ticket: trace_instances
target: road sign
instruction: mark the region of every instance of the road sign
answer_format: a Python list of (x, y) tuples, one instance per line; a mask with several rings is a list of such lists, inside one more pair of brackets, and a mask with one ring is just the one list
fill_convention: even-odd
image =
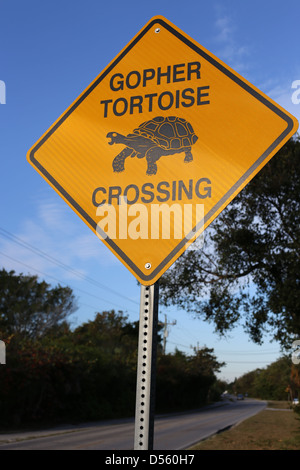
[(154, 17), (146, 25), (50, 128), (28, 152), (28, 160), (35, 168), (125, 265), (143, 285), (152, 285), (188, 247), (297, 130), (298, 124), (295, 118), (207, 50), (162, 17)]

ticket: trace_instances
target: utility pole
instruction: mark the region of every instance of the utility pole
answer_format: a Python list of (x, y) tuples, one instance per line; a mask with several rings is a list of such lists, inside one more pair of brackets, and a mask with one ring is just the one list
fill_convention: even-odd
[(175, 320), (172, 322), (168, 323), (167, 319), (167, 315), (165, 313), (165, 322), (160, 322), (158, 323), (164, 327), (163, 345), (163, 353), (165, 356), (166, 352), (166, 345), (168, 334), (168, 326), (172, 326), (176, 325), (176, 320)]
[(195, 353), (198, 353), (200, 349), (199, 344), (199, 342), (197, 342), (197, 346), (196, 347), (191, 345), (190, 344), (190, 348), (194, 350)]

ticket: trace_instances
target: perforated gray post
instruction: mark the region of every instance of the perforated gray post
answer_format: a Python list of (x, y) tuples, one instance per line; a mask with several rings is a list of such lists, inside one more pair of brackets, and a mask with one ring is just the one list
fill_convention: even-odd
[(155, 387), (156, 371), (157, 335), (158, 315), (158, 304), (159, 288), (158, 282), (150, 286), (141, 286), (140, 314), (138, 352), (137, 376), (136, 399), (135, 432), (134, 439), (134, 450), (153, 450), (154, 422)]

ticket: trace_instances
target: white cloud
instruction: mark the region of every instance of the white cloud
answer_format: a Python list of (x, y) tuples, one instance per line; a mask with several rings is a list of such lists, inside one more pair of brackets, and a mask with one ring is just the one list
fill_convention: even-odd
[(215, 25), (217, 32), (217, 36), (214, 38), (218, 41), (223, 42), (227, 41), (231, 41), (234, 30), (233, 24), (231, 19), (227, 16), (221, 16), (223, 17), (218, 17), (216, 21), (215, 20)]
[(237, 29), (233, 19), (220, 4), (215, 7), (216, 15), (214, 26), (216, 34), (215, 33), (214, 39), (217, 44), (218, 49), (217, 54), (218, 57), (223, 60), (236, 70), (236, 71), (241, 72), (248, 69), (248, 64), (243, 60), (245, 56), (249, 56), (249, 47), (238, 43), (236, 36)]
[[(85, 276), (89, 270), (89, 262), (98, 263), (100, 267), (117, 264), (117, 259), (89, 228), (62, 202), (62, 204), (51, 201), (40, 201), (35, 218), (26, 219), (22, 222), (19, 230), (14, 232), (0, 232), (0, 250), (4, 255), (0, 255), (1, 263), (6, 269), (18, 272), (37, 274), (41, 277), (43, 273), (66, 282), (71, 279), (79, 279)], [(69, 270), (61, 265), (70, 266)]]

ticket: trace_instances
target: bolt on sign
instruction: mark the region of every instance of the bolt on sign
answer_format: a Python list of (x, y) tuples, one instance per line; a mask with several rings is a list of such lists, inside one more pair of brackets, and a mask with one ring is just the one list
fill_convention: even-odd
[(159, 16), (151, 19), (132, 40), (86, 89), (28, 152), (28, 160), (35, 168), (144, 286), (153, 284), (190, 245), (297, 130), (298, 124), (294, 117), (224, 63), (164, 18)]

